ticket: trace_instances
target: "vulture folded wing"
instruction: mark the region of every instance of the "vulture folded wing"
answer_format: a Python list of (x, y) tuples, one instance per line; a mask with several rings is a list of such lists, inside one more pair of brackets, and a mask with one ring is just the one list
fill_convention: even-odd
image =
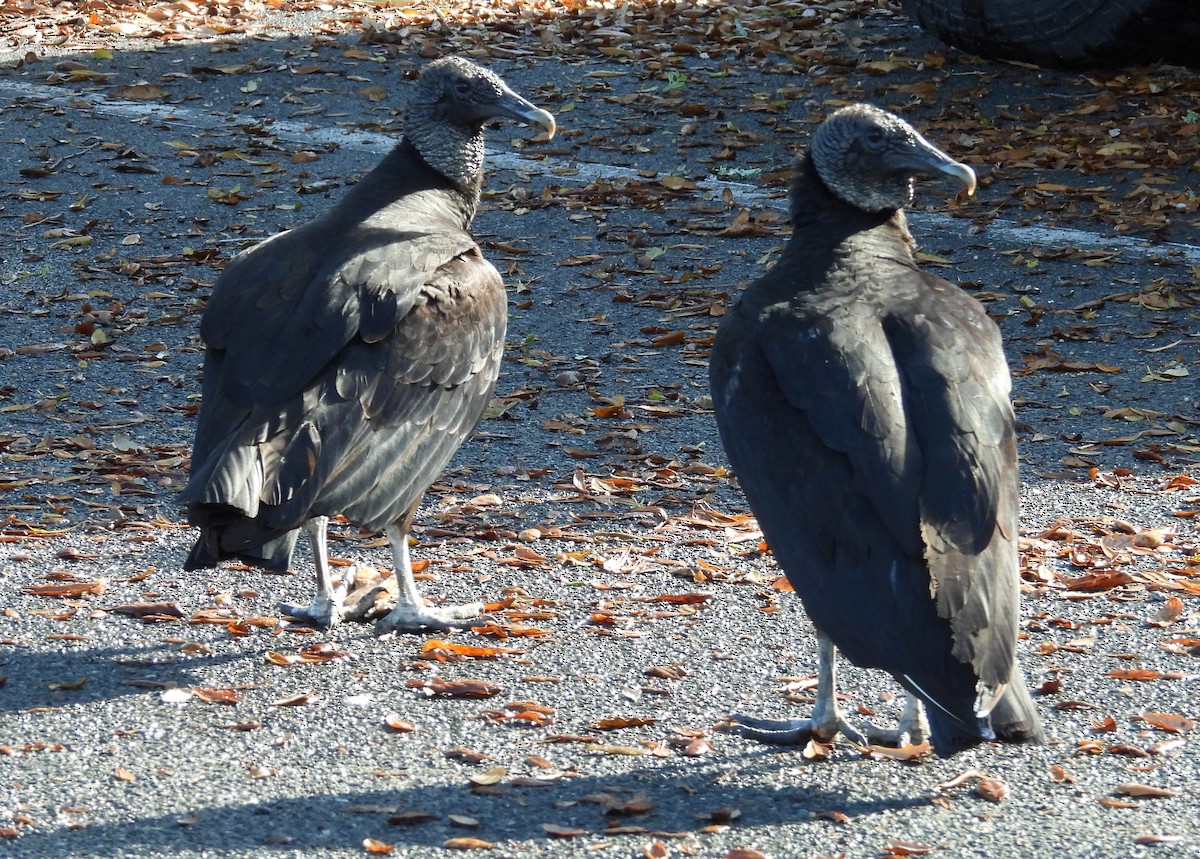
[(921, 299), (922, 313), (900, 313), (884, 319), (883, 327), (903, 378), (909, 426), (921, 456), (921, 470), (915, 479), (920, 488), (920, 527), (939, 615), (950, 620), (955, 636), (955, 656), (974, 665), (984, 683), (993, 687), (1008, 680), (1014, 656), (1018, 605), (1016, 540), (1019, 498), (1015, 436), (1009, 393), (1011, 383), (997, 328), (979, 305), (947, 282), (925, 274), (927, 289)]
[(843, 454), (850, 462), (856, 491), (866, 496), (894, 542), (910, 556), (921, 557), (916, 511), (918, 487), (913, 476), (919, 471), (921, 453), (904, 413), (904, 381), (899, 375), (886, 341), (878, 333), (878, 321), (873, 317), (850, 315), (837, 319), (826, 316), (811, 317), (803, 327), (793, 318), (770, 319), (760, 340), (774, 376), (789, 404), (799, 412), (826, 449)]

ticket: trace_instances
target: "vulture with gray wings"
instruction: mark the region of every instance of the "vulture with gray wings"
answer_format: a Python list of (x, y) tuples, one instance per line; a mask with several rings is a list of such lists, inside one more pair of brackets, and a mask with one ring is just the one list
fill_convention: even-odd
[(317, 574), (317, 593), (308, 607), (284, 606), (286, 611), (327, 628), (349, 617), (345, 597), (353, 576), (332, 584), (326, 549), (327, 518), (340, 514), (359, 526), (385, 532), (393, 553), (399, 601), (375, 626), (380, 633), (452, 626), (479, 614), (481, 605), (426, 607), (413, 581), (407, 535), (420, 499), (479, 421), (497, 379), (506, 331), (506, 294), (499, 274), (484, 258), (468, 230), (479, 199), (484, 156), (483, 125), (493, 119), (511, 119), (555, 133), (554, 118), (513, 92), (495, 73), (453, 56), (425, 66), (407, 105), (403, 138), (387, 157), (327, 212), (307, 224), (273, 237), (234, 259), (217, 281), (199, 328), (206, 346), (203, 389), (189, 482), (180, 499), (200, 533), (184, 567), (195, 570), (230, 558), (275, 571), (287, 569), (301, 528), (310, 538)]
[[(711, 354), (710, 383), (721, 439), (767, 541), (818, 631), (819, 659), (817, 699), (811, 719), (774, 721), (737, 716), (743, 734), (782, 742), (844, 733), (856, 741), (920, 742), (929, 733), (936, 751), (945, 756), (994, 737), (1010, 741), (1040, 741), (1040, 722), (1017, 664), (1019, 483), (1009, 376), (998, 329), (976, 301), (948, 282), (918, 269), (903, 209), (911, 201), (915, 179), (942, 176), (975, 190), (974, 172), (937, 149), (900, 118), (866, 104), (839, 109), (820, 126), (797, 165), (791, 193), (792, 235), (775, 268), (751, 285), (723, 319)], [(888, 671), (909, 693), (898, 731), (857, 730), (839, 714), (834, 671), (835, 647), (857, 665)]]

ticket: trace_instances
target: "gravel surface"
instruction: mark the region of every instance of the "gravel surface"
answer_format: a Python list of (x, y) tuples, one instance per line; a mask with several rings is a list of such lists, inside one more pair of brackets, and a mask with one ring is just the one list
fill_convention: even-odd
[[(732, 711), (787, 717), (805, 712), (816, 655), (810, 627), (794, 597), (781, 591), (721, 450), (706, 393), (706, 349), (724, 304), (774, 261), (787, 233), (779, 181), (749, 182), (783, 168), (829, 100), (878, 99), (925, 129), (938, 95), (897, 104), (895, 81), (853, 70), (901, 51), (920, 57), (938, 47), (901, 19), (881, 15), (860, 20), (836, 76), (757, 69), (721, 83), (719, 58), (693, 57), (695, 119), (645, 97), (669, 94), (663, 75), (596, 56), (568, 62), (491, 62), (515, 89), (555, 113), (564, 134), (544, 145), (512, 125), (491, 131), (492, 169), (475, 231), (511, 289), (508, 356), (492, 412), (427, 498), (414, 533), (430, 599), (496, 602), (505, 638), (472, 632), (378, 640), (361, 624), (317, 634), (274, 623), (276, 601), (307, 602), (314, 584), (304, 552), (288, 577), (230, 568), (184, 575), (179, 568), (192, 539), (172, 498), (183, 485), (199, 385), (198, 312), (220, 265), (238, 249), (319, 212), (376, 162), (401, 124), (396, 104), (420, 58), (408, 46), (359, 44), (356, 36), (295, 37), (324, 19), (317, 13), (251, 39), (157, 46), (108, 38), (113, 60), (70, 53), (0, 69), (0, 237), (0, 583), (0, 854), (15, 856), (351, 856), (395, 846), (391, 855), (436, 859), (471, 847), (506, 857), (678, 856), (869, 857), (921, 850), (950, 857), (1198, 856), (1197, 658), (1200, 539), (1195, 531), (1198, 394), (1195, 225), (1184, 219), (1146, 229), (1011, 205), (1022, 192), (1002, 171), (969, 205), (923, 188), (912, 225), (930, 267), (983, 299), (1005, 332), (1022, 430), (1025, 619), (1020, 654), (1051, 739), (1043, 748), (986, 746), (950, 759), (895, 760), (838, 744), (827, 760), (747, 741), (720, 729)], [(945, 76), (999, 75), (989, 103), (1067, 104), (1089, 80), (950, 56)], [(898, 688), (883, 676), (842, 666), (846, 703), (886, 723), (899, 715)], [(388, 569), (383, 541), (343, 525), (334, 533), (333, 554), (363, 568)], [(438, 697), (436, 680), (495, 683), (489, 698)], [(111, 78), (46, 83), (62, 60), (103, 68)], [(423, 650), (434, 637), (455, 645), (514, 649), (491, 658)], [(169, 90), (165, 101), (113, 96), (142, 81)], [(760, 94), (787, 91), (788, 104), (770, 115), (754, 108)], [(711, 160), (717, 140), (744, 144), (729, 161)], [(80, 587), (59, 598), (26, 591), (49, 584)], [(980, 777), (1003, 783), (1003, 801), (987, 799)], [(130, 616), (149, 602), (171, 618)], [(929, 137), (956, 155), (956, 141)]]

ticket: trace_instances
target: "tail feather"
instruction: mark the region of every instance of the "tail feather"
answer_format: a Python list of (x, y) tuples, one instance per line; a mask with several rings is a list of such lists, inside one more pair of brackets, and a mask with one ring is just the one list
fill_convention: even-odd
[(299, 533), (298, 529), (282, 530), (266, 526), (257, 519), (249, 518), (232, 508), (222, 505), (193, 505), (188, 509), (189, 521), (201, 530), (184, 564), (185, 571), (216, 566), (220, 561), (234, 559), (269, 571), (284, 572), (289, 568)]
[(1041, 722), (1019, 666), (1014, 666), (1012, 677), (1003, 696), (993, 709), (990, 715), (991, 726), (1000, 740), (1012, 743), (1044, 743), (1045, 735)]

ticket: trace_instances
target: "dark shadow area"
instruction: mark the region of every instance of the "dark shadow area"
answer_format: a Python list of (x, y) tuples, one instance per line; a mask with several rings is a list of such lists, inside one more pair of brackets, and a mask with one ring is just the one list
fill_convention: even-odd
[[(733, 827), (751, 832), (758, 826), (807, 823), (836, 811), (858, 821), (880, 814), (930, 806), (929, 796), (858, 799), (840, 792), (804, 788), (782, 791), (743, 785), (705, 784), (713, 768), (689, 762), (663, 764), (621, 776), (564, 778), (540, 788), (496, 787), (474, 791), (465, 786), (418, 786), (361, 792), (315, 790), (299, 797), (189, 808), (186, 814), (138, 818), (135, 824), (119, 823), (27, 832), (6, 844), (12, 856), (63, 855), (100, 856), (189, 853), (307, 852), (333, 848), (353, 848), (365, 838), (377, 838), (405, 850), (438, 849), (450, 838), (474, 837), (511, 849), (523, 844), (548, 848), (569, 843), (549, 833), (543, 823), (578, 831), (569, 841), (576, 850), (588, 842), (607, 837), (629, 839), (630, 848), (662, 834), (688, 832), (704, 822), (706, 809), (717, 823), (722, 822), (721, 809), (741, 809)], [(778, 756), (753, 754), (725, 762), (735, 771), (750, 773), (765, 763), (772, 766)], [(458, 824), (436, 811), (425, 821), (414, 812), (448, 809), (454, 814), (479, 821), (478, 827)], [(813, 824), (817, 838), (829, 837), (838, 824), (830, 820)], [(407, 822), (387, 823), (392, 814)], [(649, 807), (643, 814), (631, 809)]]
[[(205, 684), (198, 680), (196, 672), (245, 660), (262, 659), (264, 649), (234, 655), (220, 654), (189, 656), (180, 653), (178, 645), (162, 644), (119, 648), (64, 645), (62, 649), (48, 652), (29, 646), (3, 646), (0, 650), (0, 674), (7, 678), (0, 690), (0, 714), (35, 713), (40, 711), (63, 709), (86, 715), (90, 707), (134, 695), (156, 694), (170, 688)], [(6, 742), (14, 742), (18, 738), (10, 736)]]

